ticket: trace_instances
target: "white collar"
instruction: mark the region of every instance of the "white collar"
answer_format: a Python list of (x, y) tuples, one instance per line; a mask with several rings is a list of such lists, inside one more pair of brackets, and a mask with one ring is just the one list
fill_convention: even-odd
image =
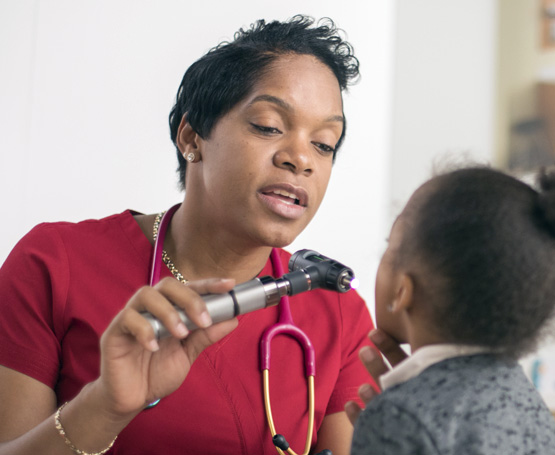
[(408, 380), (418, 375), (425, 369), (434, 364), (450, 358), (461, 356), (471, 355), (491, 351), (491, 349), (478, 346), (451, 344), (435, 344), (422, 347), (418, 349), (411, 355), (379, 378), (380, 385), (383, 390)]

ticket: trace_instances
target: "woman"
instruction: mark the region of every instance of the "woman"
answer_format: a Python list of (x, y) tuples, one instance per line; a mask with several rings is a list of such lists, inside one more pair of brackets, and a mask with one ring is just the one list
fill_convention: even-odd
[[(261, 335), (279, 317), (276, 307), (212, 325), (200, 294), (224, 292), (259, 275), (279, 275), (279, 263), (285, 269), (290, 255), (281, 249), (293, 241), (315, 215), (324, 195), (335, 155), (346, 132), (341, 93), (358, 73), (358, 63), (349, 45), (340, 38), (332, 22), (315, 25), (310, 18), (298, 16), (287, 22), (259, 23), (209, 52), (186, 71), (170, 116), (171, 136), (177, 148), (181, 180), (187, 195), (172, 217), (163, 241), (166, 266), (161, 269), (163, 280), (148, 287), (154, 240), (160, 228), (160, 216), (126, 212), (100, 220), (36, 226), (16, 247), (1, 270), (0, 400), (0, 453), (102, 453), (112, 446), (110, 453), (275, 453), (264, 410), (258, 346)], [(364, 302), (353, 292), (313, 291), (290, 299), (294, 321), (310, 336), (316, 352), (316, 379), (315, 430), (309, 445), (313, 454), (329, 448), (335, 454), (348, 454), (352, 428), (343, 408), (346, 401), (355, 398), (358, 385), (369, 380), (356, 355), (372, 325)], [(301, 350), (289, 337), (280, 337), (273, 341), (270, 386), (276, 430), (284, 434), (295, 451), (304, 445), (307, 422), (307, 396)], [(151, 312), (174, 336), (158, 341), (142, 311)], [(171, 303), (181, 307), (201, 329), (189, 333)], [(147, 406), (162, 397), (156, 407)]]

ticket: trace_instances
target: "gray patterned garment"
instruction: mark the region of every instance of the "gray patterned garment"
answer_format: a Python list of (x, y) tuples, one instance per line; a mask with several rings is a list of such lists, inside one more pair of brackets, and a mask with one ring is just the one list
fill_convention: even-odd
[(504, 455), (555, 455), (555, 420), (538, 393), (527, 378), (518, 363), (505, 361), (489, 354), (476, 355), (451, 358), (430, 366), (419, 375), (405, 382), (389, 388), (370, 402), (356, 422), (351, 455), (373, 454), (388, 455), (418, 455), (422, 454), (461, 455), (499, 454)]

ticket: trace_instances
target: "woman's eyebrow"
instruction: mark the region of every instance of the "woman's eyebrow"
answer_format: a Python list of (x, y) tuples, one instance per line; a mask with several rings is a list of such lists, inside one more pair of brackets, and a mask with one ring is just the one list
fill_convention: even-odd
[(256, 97), (250, 102), (248, 106), (251, 106), (258, 102), (269, 102), (274, 104), (288, 111), (292, 111), (293, 107), (288, 103), (282, 99), (271, 95), (263, 94)]
[[(290, 112), (294, 110), (292, 106), (284, 100), (278, 97), (271, 95), (267, 94), (263, 94), (254, 98), (248, 105), (249, 107), (253, 105), (258, 102), (269, 102), (274, 104), (285, 110)], [(343, 115), (333, 115), (324, 120), (327, 122), (335, 122), (344, 123), (344, 119)]]
[(327, 118), (326, 121), (329, 122), (338, 122), (343, 124), (344, 122), (344, 117), (341, 115), (334, 115), (332, 116)]

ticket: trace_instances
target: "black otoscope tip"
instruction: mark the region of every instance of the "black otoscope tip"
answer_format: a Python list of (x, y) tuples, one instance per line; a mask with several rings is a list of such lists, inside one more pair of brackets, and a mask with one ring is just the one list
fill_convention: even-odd
[(324, 449), (324, 450), (320, 452), (317, 454), (315, 455), (334, 455), (331, 453), (333, 452), (328, 449)]
[(280, 434), (275, 434), (277, 435), (273, 436), (273, 441), (274, 445), (283, 451), (285, 451), (289, 449), (289, 445), (286, 440), (284, 436)]

